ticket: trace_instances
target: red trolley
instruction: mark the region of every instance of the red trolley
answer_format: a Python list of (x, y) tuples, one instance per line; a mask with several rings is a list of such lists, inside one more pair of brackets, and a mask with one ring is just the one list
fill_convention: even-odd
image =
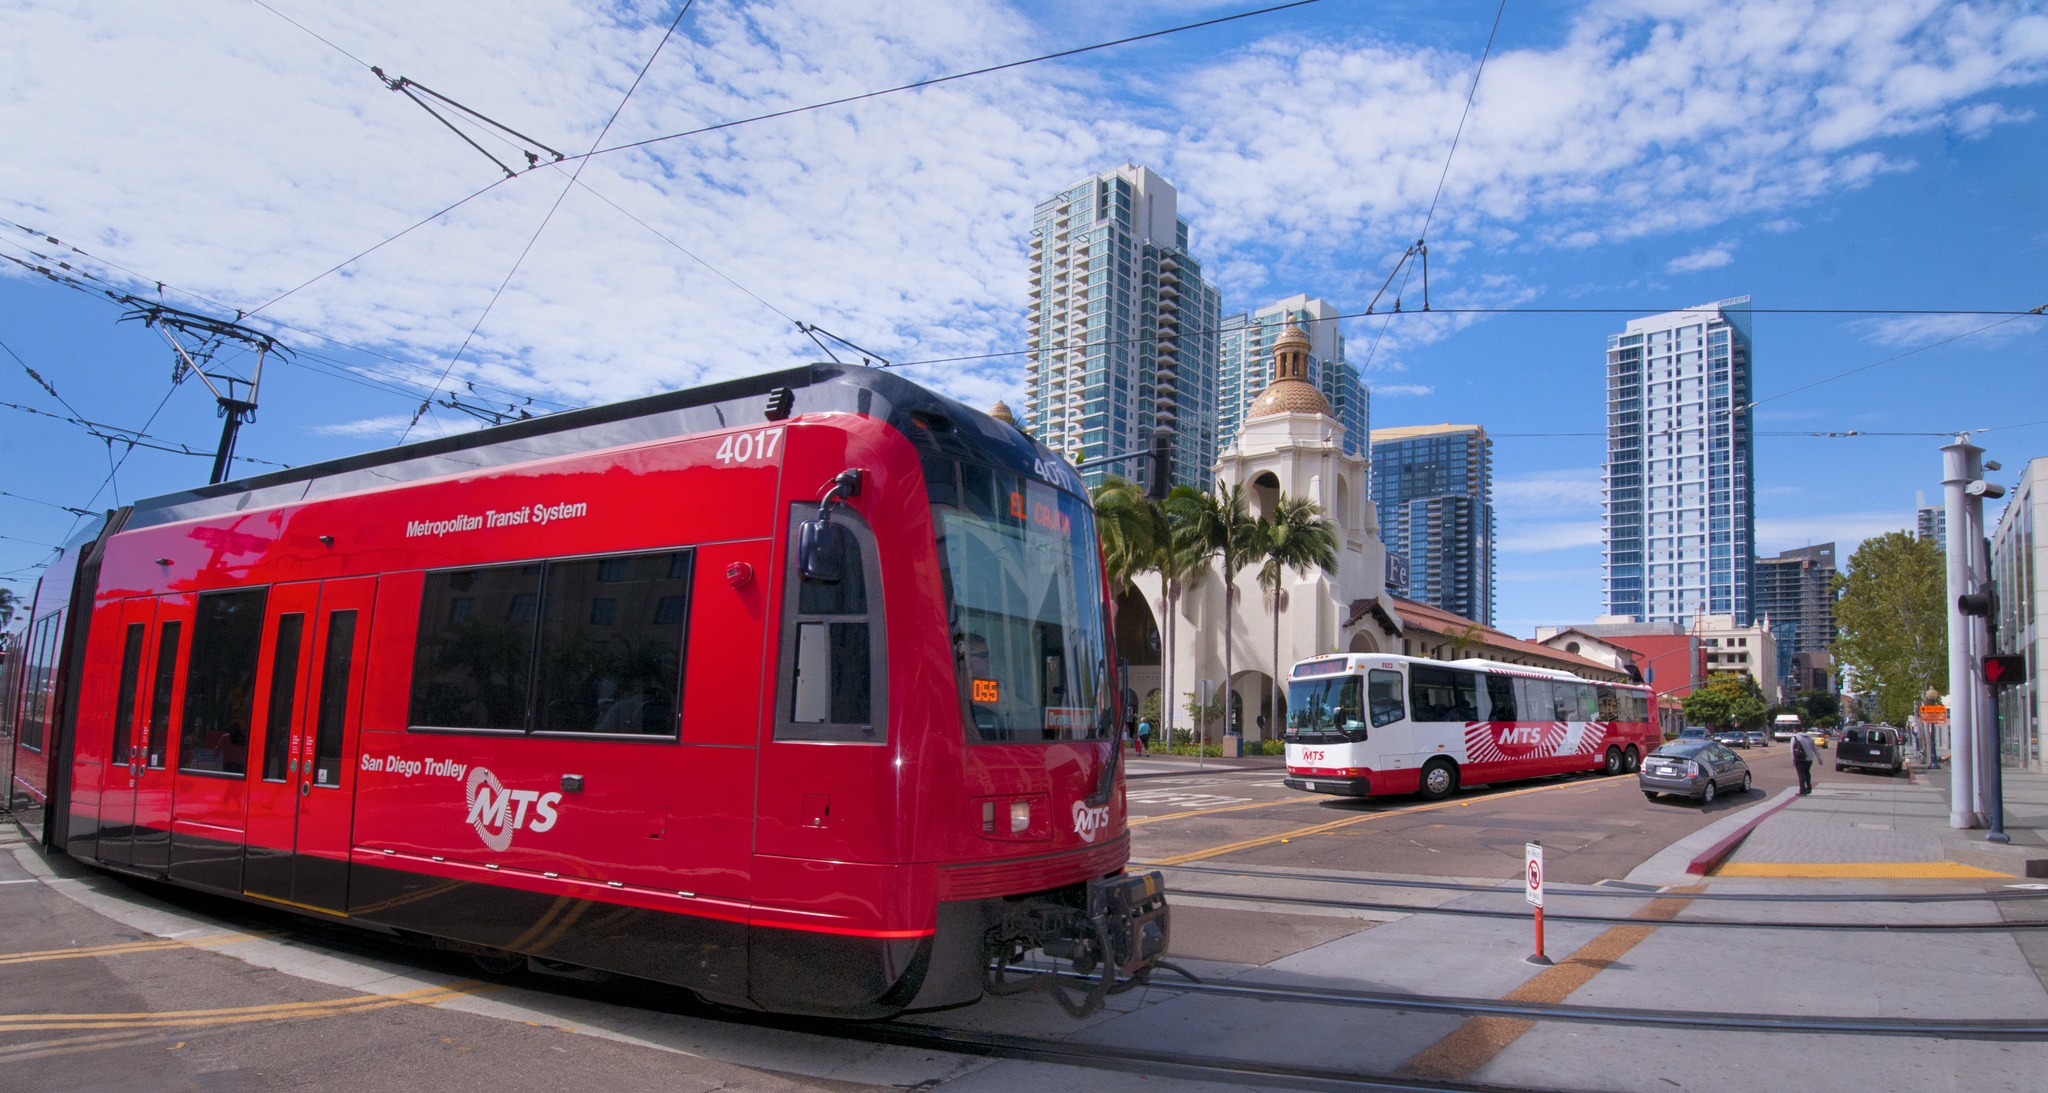
[(1167, 946), (1168, 914), (1158, 874), (1129, 875), (1115, 670), (1099, 549), (1085, 490), (1066, 461), (1016, 429), (880, 370), (820, 365), (519, 423), (136, 503), (75, 542), (42, 581), (0, 705), (15, 814), (49, 846), (112, 869), (422, 938), (494, 961), (605, 970), (665, 981), (735, 1006), (864, 1018), (974, 1001), (1026, 952), (1042, 951), (1096, 978), (1077, 1011), (1148, 974)]

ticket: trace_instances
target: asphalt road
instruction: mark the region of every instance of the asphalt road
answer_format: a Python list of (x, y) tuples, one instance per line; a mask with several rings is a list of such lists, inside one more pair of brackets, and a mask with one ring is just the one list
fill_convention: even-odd
[[(1753, 769), (1755, 788), (1747, 795), (1726, 792), (1710, 806), (1668, 796), (1646, 801), (1634, 775), (1572, 777), (1485, 787), (1430, 804), (1411, 797), (1359, 800), (1286, 789), (1277, 770), (1211, 772), (1132, 778), (1129, 783), (1135, 859), (1161, 864), (1205, 863), (1489, 880), (1519, 877), (1526, 842), (1542, 842), (1548, 876), (1555, 883), (1591, 884), (1620, 878), (1670, 844), (1727, 814), (1759, 802), (1797, 781), (1787, 745), (1737, 752)], [(1872, 776), (1834, 773), (1829, 754), (1815, 768), (1816, 782)]]
[[(772, 1034), (715, 1021), (673, 991), (629, 983), (580, 984), (528, 976), (492, 981), (454, 957), (406, 949), (353, 931), (310, 930), (293, 918), (240, 904), (119, 881), (59, 857), (56, 887), (24, 872), (8, 851), (21, 840), (10, 827), (0, 830), (0, 1091), (346, 1089), (354, 1093), (421, 1088), (493, 1091), (601, 1086), (612, 1090), (846, 1091), (953, 1083), (985, 1064), (958, 1057), (876, 1050), (825, 1037)], [(1633, 776), (1564, 779), (1466, 792), (1446, 802), (1341, 800), (1287, 790), (1278, 771), (1220, 771), (1130, 780), (1135, 856), (1140, 860), (1488, 880), (1519, 876), (1523, 842), (1541, 839), (1554, 884), (1618, 878), (1676, 839), (1793, 781), (1789, 752), (1782, 746), (1750, 753), (1758, 790), (1708, 806), (1642, 798)], [(1188, 902), (1175, 908), (1175, 957), (1256, 966), (1374, 926), (1374, 918)], [(993, 1000), (946, 1017), (964, 1023), (1058, 1033), (1072, 1024), (1042, 1000)], [(1869, 776), (1836, 774), (1825, 760), (1815, 773), (1823, 781)]]

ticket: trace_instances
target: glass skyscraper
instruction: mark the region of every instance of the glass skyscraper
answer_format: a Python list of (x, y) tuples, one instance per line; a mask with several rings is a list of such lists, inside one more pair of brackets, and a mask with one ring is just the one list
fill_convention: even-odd
[(1321, 299), (1298, 294), (1262, 308), (1254, 314), (1237, 313), (1221, 319), (1218, 421), (1220, 446), (1227, 447), (1234, 443), (1248, 407), (1272, 379), (1273, 346), (1291, 320), (1310, 337), (1309, 379), (1329, 401), (1334, 416), (1345, 428), (1343, 451), (1360, 457), (1367, 454), (1370, 417), (1367, 388), (1346, 360), (1343, 336), (1339, 328), (1337, 308)]
[(1494, 581), (1494, 520), (1491, 493), (1491, 442), (1481, 426), (1445, 424), (1377, 430), (1371, 434), (1372, 492), (1379, 517), (1382, 539), (1390, 553), (1406, 558), (1408, 578), (1405, 590), (1393, 589), (1408, 598), (1491, 626), (1493, 619)]
[(1607, 352), (1608, 448), (1604, 469), (1604, 593), (1607, 613), (1644, 620), (1689, 623), (1697, 612), (1733, 616), (1738, 627), (1753, 622), (1754, 526), (1753, 441), (1749, 296), (1629, 321), (1623, 333), (1609, 336)]
[(1189, 226), (1177, 213), (1177, 191), (1150, 169), (1128, 164), (1076, 184), (1036, 207), (1030, 245), (1030, 298), (1026, 418), (1036, 437), (1054, 449), (1083, 456), (1083, 478), (1093, 485), (1110, 473), (1145, 482), (1146, 459), (1088, 468), (1087, 459), (1146, 448), (1155, 425), (1174, 431), (1173, 482), (1209, 488), (1220, 441), (1215, 412), (1219, 363), (1220, 298), (1189, 251)]

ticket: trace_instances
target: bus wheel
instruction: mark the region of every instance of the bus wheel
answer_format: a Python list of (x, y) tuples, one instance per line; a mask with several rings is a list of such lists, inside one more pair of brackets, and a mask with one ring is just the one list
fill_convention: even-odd
[(1622, 751), (1617, 747), (1610, 747), (1605, 754), (1602, 771), (1604, 775), (1611, 776), (1619, 774), (1623, 771), (1625, 761)]
[(1458, 778), (1455, 766), (1447, 759), (1434, 759), (1425, 765), (1421, 773), (1420, 796), (1428, 800), (1439, 800), (1450, 796), (1457, 788)]
[(1624, 770), (1628, 773), (1636, 773), (1641, 767), (1641, 757), (1637, 748), (1632, 745), (1624, 752)]

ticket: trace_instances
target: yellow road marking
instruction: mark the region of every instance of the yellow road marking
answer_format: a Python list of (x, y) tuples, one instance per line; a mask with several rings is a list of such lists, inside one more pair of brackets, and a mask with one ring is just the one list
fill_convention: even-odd
[(443, 987), (426, 988), (393, 994), (369, 994), (324, 1001), (284, 1003), (257, 1006), (161, 1012), (82, 1014), (0, 1014), (0, 1032), (183, 1027), (207, 1027), (267, 1021), (307, 1019), (365, 1012), (402, 1005), (429, 1005), (502, 989), (495, 984), (463, 981)]
[[(1653, 900), (1633, 917), (1648, 920), (1645, 924), (1614, 925), (1557, 964), (1540, 973), (1503, 997), (1505, 1001), (1552, 1004), (1561, 1002), (1656, 931), (1655, 922), (1672, 920), (1691, 901), (1681, 898), (1662, 898)], [(1484, 1016), (1470, 1018), (1456, 1029), (1409, 1059), (1394, 1072), (1401, 1076), (1459, 1080), (1470, 1076), (1537, 1023), (1531, 1019)], [(1704, 885), (1672, 890), (1676, 894), (1695, 894), (1704, 890)]]
[(159, 1042), (163, 1037), (146, 1031), (137, 1031), (42, 1040), (10, 1045), (0, 1049), (0, 1062), (23, 1061), (65, 1055), (113, 1049)]
[(1306, 836), (1326, 833), (1354, 825), (1390, 817), (1404, 816), (1451, 807), (1464, 807), (1474, 803), (1495, 801), (1523, 795), (1557, 790), (1575, 784), (1567, 782), (1490, 794), (1484, 797), (1465, 799), (1453, 798), (1435, 802), (1357, 816), (1170, 856), (1135, 864), (1163, 867), (1188, 863), (1239, 851), (1279, 843)]
[(63, 959), (118, 955), (189, 948), (206, 948), (277, 936), (270, 933), (253, 934), (245, 933), (231, 933), (188, 939), (168, 939), (112, 943), (96, 946), (5, 954), (0, 954), (0, 965), (21, 964)]
[(1955, 862), (1938, 862), (1826, 863), (1726, 863), (1712, 871), (1714, 876), (1802, 878), (1927, 879), (2004, 878), (2012, 875)]

